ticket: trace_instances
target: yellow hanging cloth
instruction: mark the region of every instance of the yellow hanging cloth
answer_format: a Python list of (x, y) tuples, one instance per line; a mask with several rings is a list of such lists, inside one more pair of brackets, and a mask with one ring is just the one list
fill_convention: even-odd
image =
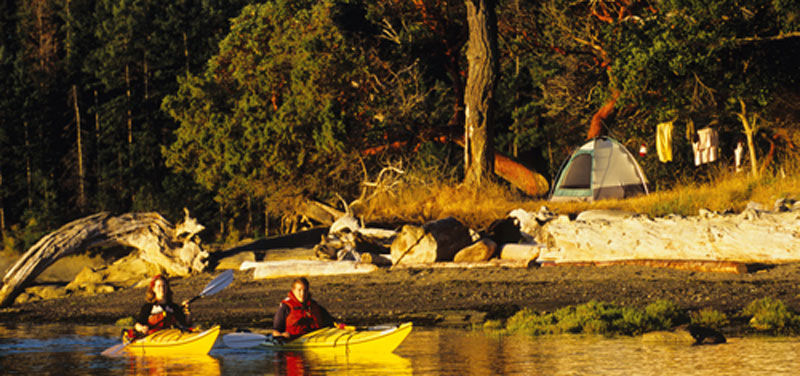
[(658, 124), (657, 129), (656, 145), (659, 161), (663, 163), (669, 162), (673, 160), (672, 151), (672, 143), (673, 121)]

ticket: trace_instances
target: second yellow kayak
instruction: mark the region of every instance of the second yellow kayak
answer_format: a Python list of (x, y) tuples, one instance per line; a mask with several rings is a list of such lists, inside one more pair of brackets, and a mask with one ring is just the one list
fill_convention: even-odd
[(279, 351), (290, 351), (307, 350), (361, 352), (380, 353), (391, 353), (402, 343), (412, 330), (412, 323), (408, 322), (381, 330), (361, 330), (330, 328), (324, 328), (304, 335), (286, 343), (277, 342), (269, 339), (261, 343), (261, 347)]

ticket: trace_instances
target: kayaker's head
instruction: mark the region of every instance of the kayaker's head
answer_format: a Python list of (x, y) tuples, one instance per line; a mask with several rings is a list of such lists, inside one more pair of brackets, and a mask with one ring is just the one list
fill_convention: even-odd
[(292, 285), (292, 293), (297, 300), (302, 303), (308, 298), (309, 290), (309, 281), (303, 277), (295, 279)]
[(160, 302), (164, 303), (172, 301), (172, 293), (167, 280), (160, 274), (153, 277), (150, 282), (149, 287), (146, 294), (146, 299), (148, 303), (153, 303)]

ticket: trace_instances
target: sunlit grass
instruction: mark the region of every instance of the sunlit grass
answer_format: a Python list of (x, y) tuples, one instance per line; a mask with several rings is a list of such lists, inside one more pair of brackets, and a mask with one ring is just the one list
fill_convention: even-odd
[(649, 195), (623, 200), (605, 200), (592, 203), (578, 202), (555, 203), (525, 196), (502, 182), (484, 184), (478, 191), (467, 188), (457, 181), (437, 181), (429, 177), (403, 177), (403, 181), (392, 190), (376, 195), (354, 209), (367, 221), (387, 223), (419, 223), (451, 216), (476, 229), (486, 228), (493, 220), (505, 217), (510, 211), (519, 208), (534, 212), (544, 205), (557, 214), (573, 214), (592, 209), (622, 210), (657, 217), (673, 214), (688, 216), (697, 215), (700, 209), (722, 212), (726, 211), (741, 212), (752, 201), (771, 211), (776, 200), (783, 198), (800, 199), (800, 169), (785, 167), (778, 172), (766, 173), (755, 179), (745, 172), (736, 173), (719, 171), (706, 183), (699, 184), (687, 182), (668, 190), (653, 192)]

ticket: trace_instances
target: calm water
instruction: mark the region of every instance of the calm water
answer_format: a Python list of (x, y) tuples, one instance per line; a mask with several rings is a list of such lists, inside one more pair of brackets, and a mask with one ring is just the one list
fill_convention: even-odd
[(107, 358), (99, 355), (102, 350), (118, 343), (119, 328), (108, 326), (39, 326), (0, 327), (0, 374), (75, 375), (243, 375), (373, 375), (380, 374), (403, 375), (621, 375), (788, 375), (800, 372), (797, 362), (800, 351), (800, 338), (731, 338), (727, 344), (712, 346), (693, 346), (643, 343), (637, 338), (607, 338), (572, 336), (540, 337), (514, 336), (491, 336), (465, 330), (416, 328), (394, 354), (323, 358), (310, 354), (276, 353), (254, 349), (227, 349), (220, 340), (208, 356), (198, 357), (149, 358), (131, 357)]

